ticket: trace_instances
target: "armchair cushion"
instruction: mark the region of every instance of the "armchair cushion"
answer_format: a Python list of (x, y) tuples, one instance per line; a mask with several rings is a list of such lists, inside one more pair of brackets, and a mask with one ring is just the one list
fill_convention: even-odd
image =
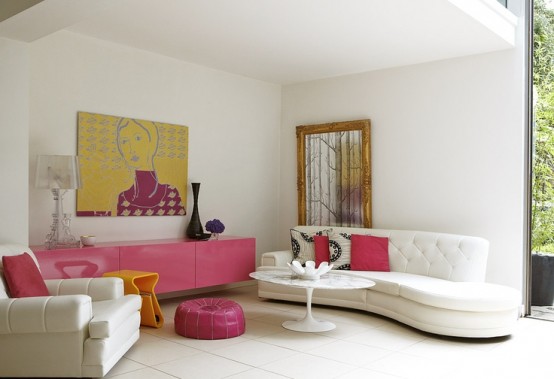
[(24, 297), (46, 296), (50, 295), (41, 274), (37, 266), (34, 261), (28, 253), (24, 253), (19, 255), (5, 256), (2, 257), (2, 262), (4, 270), (4, 276), (9, 290), (10, 296), (15, 298)]
[(89, 325), (90, 338), (107, 338), (113, 336), (114, 332), (125, 322), (129, 319), (129, 317), (140, 310), (142, 303), (141, 297), (138, 295), (127, 295), (113, 300), (97, 301), (92, 303), (93, 313), (93, 317)]

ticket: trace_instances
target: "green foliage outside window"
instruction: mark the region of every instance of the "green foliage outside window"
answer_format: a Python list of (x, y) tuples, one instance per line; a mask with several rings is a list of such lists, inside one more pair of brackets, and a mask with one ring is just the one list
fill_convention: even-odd
[(531, 227), (532, 239), (532, 251), (554, 253), (554, 10), (548, 8), (543, 0), (534, 0), (533, 76), (534, 98), (534, 143), (532, 189), (532, 223)]

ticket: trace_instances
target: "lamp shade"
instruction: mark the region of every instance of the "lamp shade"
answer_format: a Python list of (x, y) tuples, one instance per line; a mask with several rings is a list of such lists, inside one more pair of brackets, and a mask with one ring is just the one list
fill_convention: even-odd
[(81, 187), (80, 171), (79, 166), (79, 161), (77, 156), (61, 155), (38, 155), (35, 181), (35, 187), (39, 188), (54, 189), (76, 189)]

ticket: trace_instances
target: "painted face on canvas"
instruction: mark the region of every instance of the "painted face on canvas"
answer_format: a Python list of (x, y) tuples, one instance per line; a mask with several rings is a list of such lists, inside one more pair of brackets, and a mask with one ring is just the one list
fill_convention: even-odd
[(118, 134), (118, 147), (128, 166), (136, 170), (153, 170), (153, 157), (156, 151), (156, 145), (155, 140), (149, 130), (135, 121), (133, 120), (128, 120), (127, 124), (120, 127)]

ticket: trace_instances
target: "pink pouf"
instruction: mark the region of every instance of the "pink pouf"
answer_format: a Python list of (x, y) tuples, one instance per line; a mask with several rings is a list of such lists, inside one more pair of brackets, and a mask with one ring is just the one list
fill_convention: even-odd
[(212, 340), (215, 339), (224, 339), (234, 337), (241, 335), (245, 332), (245, 321), (243, 311), (240, 305), (233, 301), (222, 298), (199, 298), (201, 299), (188, 300), (183, 302), (177, 307), (174, 318), (175, 332), (180, 335), (191, 338)]

